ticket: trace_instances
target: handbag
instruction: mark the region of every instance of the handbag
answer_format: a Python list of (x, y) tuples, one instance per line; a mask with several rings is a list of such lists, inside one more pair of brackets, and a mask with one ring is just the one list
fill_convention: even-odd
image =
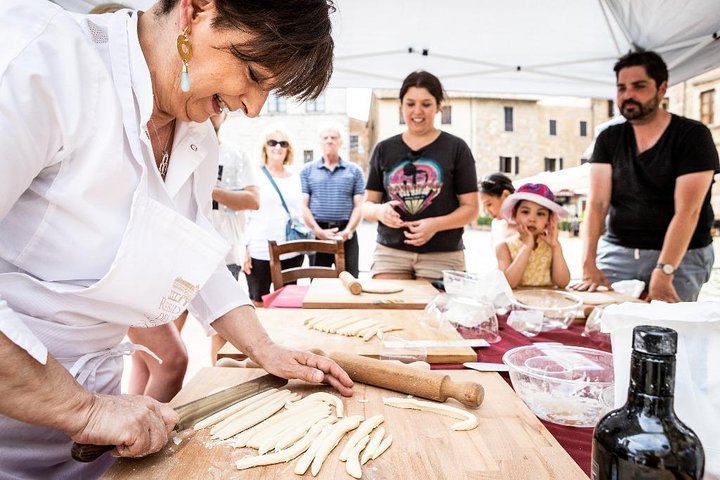
[(286, 225), (285, 231), (286, 241), (305, 240), (315, 239), (312, 231), (299, 220), (293, 217), (289, 210), (282, 194), (267, 168), (266, 166), (262, 166), (262, 171), (267, 177), (277, 193), (281, 201), (283, 207), (286, 211), (288, 213), (289, 219)]

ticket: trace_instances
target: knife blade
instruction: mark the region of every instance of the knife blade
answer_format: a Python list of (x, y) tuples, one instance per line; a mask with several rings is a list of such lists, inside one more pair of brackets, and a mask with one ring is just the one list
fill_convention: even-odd
[(485, 362), (466, 362), (462, 364), (467, 368), (468, 368), (483, 372), (504, 372), (509, 371), (509, 367), (504, 364)]
[[(287, 384), (287, 380), (270, 374), (267, 374), (254, 379), (234, 386), (174, 408), (178, 415), (178, 421), (174, 429), (179, 431), (192, 426), (198, 421), (245, 399), (273, 388), (278, 388)], [(94, 445), (73, 443), (71, 450), (72, 458), (80, 462), (91, 462), (99, 458), (102, 454), (115, 448), (115, 445)]]

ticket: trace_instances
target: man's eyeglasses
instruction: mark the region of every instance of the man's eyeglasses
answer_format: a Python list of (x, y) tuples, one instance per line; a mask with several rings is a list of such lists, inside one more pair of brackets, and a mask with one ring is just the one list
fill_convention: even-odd
[(288, 148), (289, 146), (289, 142), (287, 141), (280, 141), (272, 139), (266, 141), (266, 145), (270, 147), (274, 147), (278, 145), (282, 148)]

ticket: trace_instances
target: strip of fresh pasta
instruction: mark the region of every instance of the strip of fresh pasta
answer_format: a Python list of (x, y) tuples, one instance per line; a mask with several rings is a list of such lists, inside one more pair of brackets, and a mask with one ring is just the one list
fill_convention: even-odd
[(392, 435), (388, 435), (388, 436), (384, 438), (378, 447), (373, 454), (371, 458), (373, 461), (377, 458), (388, 449), (391, 445), (393, 441), (393, 437)]
[[(278, 425), (282, 428), (284, 422), (294, 423), (298, 416), (287, 410), (283, 410), (283, 411), (244, 431), (235, 437), (235, 446), (237, 447), (252, 446), (252, 441), (256, 436), (261, 434), (264, 432), (269, 432)], [(318, 405), (321, 409), (324, 405)], [(329, 413), (329, 406), (326, 411)]]
[(326, 392), (315, 392), (296, 402), (286, 403), (285, 407), (290, 410), (305, 404), (320, 401), (328, 403), (335, 406), (337, 417), (343, 417), (343, 401), (338, 397)]
[(250, 403), (244, 407), (222, 420), (216, 423), (211, 427), (210, 432), (211, 436), (221, 430), (235, 419), (242, 417), (245, 414), (253, 411), (263, 405), (278, 399), (283, 399), (283, 401), (287, 401), (287, 399), (292, 397), (292, 392), (288, 390), (279, 390), (272, 394), (264, 397), (255, 402)]
[(258, 466), (267, 465), (286, 462), (295, 458), (307, 450), (315, 439), (321, 432), (324, 426), (321, 424), (316, 424), (301, 438), (295, 443), (287, 449), (269, 454), (245, 457), (236, 462), (236, 468), (240, 470)]
[(474, 429), (478, 424), (476, 415), (459, 408), (434, 402), (417, 400), (412, 398), (392, 397), (384, 397), (382, 402), (386, 405), (402, 408), (419, 410), (432, 412), (463, 420), (463, 421), (452, 424), (450, 428), (457, 431)]
[(342, 461), (346, 461), (350, 452), (359, 441), (362, 438), (370, 433), (374, 429), (384, 421), (383, 415), (379, 414), (371, 417), (365, 420), (361, 423), (345, 445), (338, 458)]
[(329, 436), (335, 427), (334, 425), (325, 425), (320, 434), (313, 441), (308, 449), (304, 453), (296, 463), (294, 470), (294, 473), (298, 475), (304, 475), (314, 458), (318, 450), (322, 444), (325, 438)]
[(258, 409), (232, 421), (222, 429), (215, 434), (213, 438), (224, 440), (245, 430), (259, 423), (268, 418), (284, 407), (285, 399), (279, 399), (257, 408)]
[(338, 334), (349, 336), (353, 336), (357, 334), (362, 329), (371, 327), (379, 325), (381, 323), (375, 320), (370, 319), (352, 324), (337, 331)]
[(213, 414), (198, 422), (193, 427), (194, 430), (198, 430), (204, 428), (212, 426), (239, 411), (249, 405), (273, 394), (279, 390), (274, 388), (258, 394), (241, 401), (231, 406)]
[(327, 332), (333, 332), (340, 328), (358, 321), (357, 317), (351, 316), (350, 317), (340, 318), (335, 318), (331, 317), (326, 320), (322, 322), (319, 322), (312, 327), (316, 329)]
[[(307, 431), (307, 427), (303, 426), (304, 430), (302, 428), (298, 428), (293, 431), (284, 432), (282, 436), (277, 441), (275, 445), (275, 451), (279, 451), (288, 447), (297, 441), (305, 435), (305, 431)], [(321, 419), (317, 422), (313, 421), (309, 428), (319, 424), (322, 425), (332, 424), (337, 421), (338, 417), (332, 415)]]
[(359, 459), (360, 451), (365, 448), (371, 438), (367, 435), (366, 435), (360, 439), (350, 451), (347, 458), (346, 466), (346, 470), (348, 474), (355, 478), (360, 479), (362, 476), (361, 464)]
[(374, 432), (367, 446), (364, 450), (361, 457), (361, 465), (364, 465), (367, 461), (371, 459), (374, 453), (379, 446), (385, 434), (385, 428), (381, 426)]
[(323, 463), (332, 450), (338, 445), (340, 441), (346, 433), (355, 429), (359, 426), (363, 419), (361, 415), (355, 415), (344, 418), (335, 424), (331, 433), (323, 441), (313, 459), (311, 466), (311, 473), (314, 477), (317, 475)]
[(303, 412), (301, 416), (293, 418), (293, 422), (285, 422), (279, 426), (282, 428), (272, 429), (259, 435), (249, 441), (247, 445), (258, 449), (258, 453), (262, 454), (274, 449), (279, 439), (291, 432), (301, 430), (300, 436), (314, 424), (330, 415), (330, 408), (328, 405), (326, 409), (307, 410)]

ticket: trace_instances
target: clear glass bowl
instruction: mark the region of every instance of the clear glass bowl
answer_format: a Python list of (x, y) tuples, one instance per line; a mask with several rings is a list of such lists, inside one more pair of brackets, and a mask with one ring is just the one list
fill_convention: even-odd
[(612, 354), (598, 350), (579, 347), (571, 347), (558, 344), (536, 344), (512, 349), (504, 354), (503, 361), (510, 369), (509, 373), (513, 387), (520, 398), (539, 418), (561, 425), (584, 427), (594, 427), (603, 415), (613, 408), (614, 384)]
[(512, 310), (525, 310), (542, 311), (544, 319), (543, 320), (542, 331), (547, 331), (560, 328), (567, 329), (576, 317), (578, 312), (582, 310), (583, 303), (581, 298), (574, 294), (564, 291), (559, 290), (537, 289), (530, 289), (526, 290), (517, 290), (513, 292), (514, 296)]

